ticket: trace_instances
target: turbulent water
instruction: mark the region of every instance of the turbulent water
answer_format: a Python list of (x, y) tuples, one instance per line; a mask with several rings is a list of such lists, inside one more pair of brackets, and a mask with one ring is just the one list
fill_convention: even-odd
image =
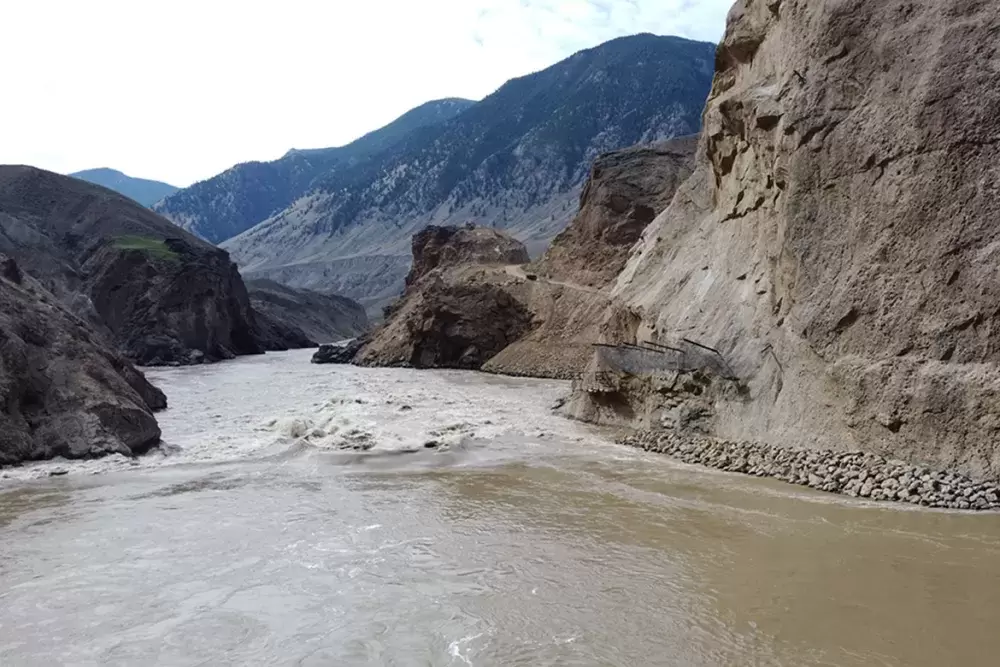
[(1000, 648), (1000, 517), (870, 505), (765, 481), (695, 469), (609, 443), (608, 435), (559, 418), (549, 408), (569, 388), (562, 383), (506, 379), (474, 374), (311, 366), (306, 353), (287, 353), (198, 368), (150, 372), (172, 402), (161, 418), (166, 446), (138, 461), (53, 462), (0, 472), (0, 665), (55, 665), (996, 665)]

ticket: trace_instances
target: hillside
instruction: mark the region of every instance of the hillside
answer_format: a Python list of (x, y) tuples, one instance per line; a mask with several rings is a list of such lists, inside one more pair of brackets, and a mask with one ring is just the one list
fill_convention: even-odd
[(410, 236), (428, 224), (475, 224), (509, 230), (537, 255), (570, 219), (593, 159), (604, 151), (696, 133), (710, 83), (715, 46), (676, 38), (640, 35), (612, 41), (579, 53), (543, 71), (513, 80), (450, 121), (416, 130), (389, 150), (348, 165), (334, 165), (315, 180), (315, 185), (284, 210), (224, 244), (248, 275), (269, 277), (283, 283), (345, 294), (372, 307), (399, 294), (408, 267)]
[(106, 168), (99, 168), (80, 171), (68, 175), (72, 177), (111, 189), (145, 206), (150, 207), (157, 202), (180, 189), (172, 185), (157, 181), (131, 177), (117, 170)]
[(462, 112), (474, 103), (460, 99), (445, 99), (426, 103), (408, 112), (388, 125), (372, 132), (343, 147), (316, 149), (293, 149), (277, 160), (270, 162), (251, 162), (237, 165), (223, 173), (179, 191), (157, 204), (155, 210), (183, 228), (213, 243), (220, 243), (250, 228), (293, 203), (310, 189), (316, 177), (337, 165), (350, 168), (360, 160), (388, 149), (419, 128), (440, 123)]
[(240, 275), (227, 253), (185, 232), (157, 214), (116, 192), (80, 180), (29, 167), (0, 165), (0, 251), (9, 256), (76, 315), (130, 359), (142, 364), (185, 364), (224, 359), (288, 347), (287, 341), (269, 338), (259, 326)]

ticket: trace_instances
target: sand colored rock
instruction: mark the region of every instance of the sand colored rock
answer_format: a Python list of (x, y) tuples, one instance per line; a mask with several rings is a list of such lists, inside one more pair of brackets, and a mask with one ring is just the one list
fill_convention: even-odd
[(1000, 338), (1000, 281), (997, 274), (1000, 208), (1000, 115), (1000, 71), (994, 66), (1000, 5), (969, 0), (938, 0), (873, 2), (822, 0), (740, 0), (732, 10), (719, 54), (696, 170), (645, 233), (641, 247), (618, 279), (613, 296), (636, 321), (635, 340), (669, 344), (691, 336), (720, 350), (748, 389), (738, 400), (720, 398), (714, 405), (714, 436), (795, 446), (864, 449), (920, 463), (958, 469), (975, 477), (1000, 475)]

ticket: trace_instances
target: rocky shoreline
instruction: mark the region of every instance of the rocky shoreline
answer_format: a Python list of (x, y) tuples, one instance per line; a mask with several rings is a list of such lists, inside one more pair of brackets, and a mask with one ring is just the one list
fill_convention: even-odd
[(699, 436), (686, 438), (672, 432), (658, 431), (644, 431), (623, 436), (618, 443), (648, 451), (668, 455), (683, 462), (760, 477), (769, 477), (823, 491), (878, 501), (895, 501), (935, 508), (984, 511), (1000, 509), (1000, 485), (988, 482), (977, 482), (961, 474), (938, 471), (883, 457), (877, 454), (857, 451), (841, 452), (826, 450), (798, 450), (751, 442), (737, 442)]

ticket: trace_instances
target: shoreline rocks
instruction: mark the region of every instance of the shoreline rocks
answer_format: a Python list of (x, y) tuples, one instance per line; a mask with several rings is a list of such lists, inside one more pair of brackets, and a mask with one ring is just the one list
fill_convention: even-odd
[(686, 463), (759, 477), (768, 477), (822, 491), (877, 501), (896, 501), (933, 508), (964, 510), (1000, 510), (1000, 485), (992, 482), (977, 482), (966, 476), (953, 472), (936, 471), (925, 467), (886, 458), (874, 453), (855, 451), (799, 450), (753, 442), (738, 442), (700, 436), (686, 437), (667, 431), (640, 431), (618, 439), (619, 444), (666, 455)]

